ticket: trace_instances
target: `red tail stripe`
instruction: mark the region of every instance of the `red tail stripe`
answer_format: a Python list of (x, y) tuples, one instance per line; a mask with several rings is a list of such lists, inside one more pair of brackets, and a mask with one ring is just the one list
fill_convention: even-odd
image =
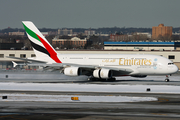
[(51, 46), (43, 39), (38, 35), (36, 34), (37, 35), (39, 39), (45, 47), (46, 49), (49, 53), (51, 58), (57, 63), (62, 63), (57, 56), (57, 54)]

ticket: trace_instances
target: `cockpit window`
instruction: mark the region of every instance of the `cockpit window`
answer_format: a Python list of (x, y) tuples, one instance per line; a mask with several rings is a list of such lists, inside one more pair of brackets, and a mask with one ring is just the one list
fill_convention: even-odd
[(175, 63), (168, 63), (168, 65), (173, 65)]

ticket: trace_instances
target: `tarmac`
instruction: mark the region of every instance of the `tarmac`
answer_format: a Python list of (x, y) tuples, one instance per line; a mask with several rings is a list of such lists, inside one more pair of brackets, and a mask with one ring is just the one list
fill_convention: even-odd
[[(37, 120), (41, 119), (46, 120), (50, 119), (61, 120), (73, 119), (78, 120), (90, 120), (88, 119), (102, 120), (106, 119), (107, 120), (130, 120), (134, 119), (143, 120), (145, 119), (150, 120), (161, 120), (180, 119), (180, 94), (172, 93), (155, 93), (147, 92), (141, 93), (115, 92), (91, 92), (57, 91), (34, 91), (32, 87), (32, 90), (24, 90), (26, 91), (18, 90), (0, 90), (0, 94), (19, 94), (24, 95), (28, 94), (33, 95), (66, 95), (75, 96), (79, 95), (94, 96), (117, 96), (140, 97), (154, 97), (158, 99), (154, 101), (128, 102), (82, 102), (76, 101), (68, 102), (46, 101), (9, 101), (2, 98), (0, 101), (0, 120), (15, 119)], [(180, 86), (179, 74), (173, 75), (175, 76), (170, 76), (170, 82), (164, 82), (165, 76), (151, 76), (148, 78), (132, 78), (118, 77), (116, 82), (102, 81), (86, 81), (84, 77), (76, 78), (75, 80), (67, 78), (63, 76), (53, 74), (58, 78), (54, 79), (45, 78), (47, 79), (36, 79), (35, 78), (38, 73), (36, 75), (31, 73), (27, 75), (27, 80), (22, 77), (22, 79), (16, 77), (22, 74), (17, 73), (12, 73), (16, 76), (10, 77), (13, 74), (5, 72), (6, 73), (0, 73), (0, 84), (5, 83), (9, 84), (12, 83), (16, 83), (20, 84), (29, 83), (33, 84), (39, 83), (44, 84), (51, 83), (55, 84), (56, 83), (61, 84), (68, 83), (75, 84), (73, 85), (80, 84), (83, 88), (83, 86), (88, 84), (93, 85), (126, 85), (155, 85), (162, 86), (167, 85), (173, 88), (173, 86)], [(28, 77), (33, 75), (35, 79), (29, 79)], [(4, 77), (8, 74), (8, 78)], [(48, 75), (46, 72), (46, 76)]]
[[(117, 102), (96, 102), (98, 103), (90, 102), (60, 102), (40, 101), (34, 102), (28, 101), (30, 102), (16, 101), (0, 101), (0, 119), (11, 119), (9, 118), (18, 119), (45, 119), (99, 119), (152, 119), (158, 120), (165, 119), (179, 119), (180, 117), (180, 106), (179, 108), (180, 100), (179, 102), (180, 95), (178, 94), (129, 94), (123, 93), (125, 94), (119, 94), (117, 95), (130, 96), (143, 96), (145, 97), (149, 96), (153, 97), (157, 97), (158, 99), (157, 101), (139, 102), (125, 102), (121, 103)], [(82, 94), (101, 95), (101, 93), (94, 93), (96, 94), (88, 93), (69, 93), (47, 92), (46, 94), (72, 94), (70, 95), (77, 94)], [(39, 94), (39, 92), (31, 92), (31, 94)], [(24, 93), (22, 94), (29, 93), (25, 91), (20, 91)], [(6, 93), (8, 92), (6, 91), (2, 91), (0, 92)], [(20, 92), (14, 91), (15, 93), (19, 93)], [(44, 93), (41, 92), (41, 94), (45, 94)]]

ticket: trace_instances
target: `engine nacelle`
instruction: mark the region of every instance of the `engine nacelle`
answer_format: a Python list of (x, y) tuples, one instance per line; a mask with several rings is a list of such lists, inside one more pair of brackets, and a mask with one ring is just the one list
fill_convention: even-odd
[(95, 70), (93, 71), (93, 75), (96, 79), (97, 78), (107, 79), (112, 77), (112, 71), (108, 69), (97, 69), (99, 70)]
[(68, 67), (64, 69), (64, 74), (68, 76), (77, 76), (81, 75), (81, 69), (78, 67)]

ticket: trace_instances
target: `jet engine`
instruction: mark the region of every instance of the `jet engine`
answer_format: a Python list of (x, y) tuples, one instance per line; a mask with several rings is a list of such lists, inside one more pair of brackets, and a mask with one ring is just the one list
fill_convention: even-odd
[(64, 69), (64, 74), (68, 76), (77, 76), (81, 75), (81, 69), (78, 67), (68, 67)]
[(112, 71), (108, 69), (98, 69), (93, 71), (93, 75), (95, 78), (106, 79), (113, 77), (112, 76)]

